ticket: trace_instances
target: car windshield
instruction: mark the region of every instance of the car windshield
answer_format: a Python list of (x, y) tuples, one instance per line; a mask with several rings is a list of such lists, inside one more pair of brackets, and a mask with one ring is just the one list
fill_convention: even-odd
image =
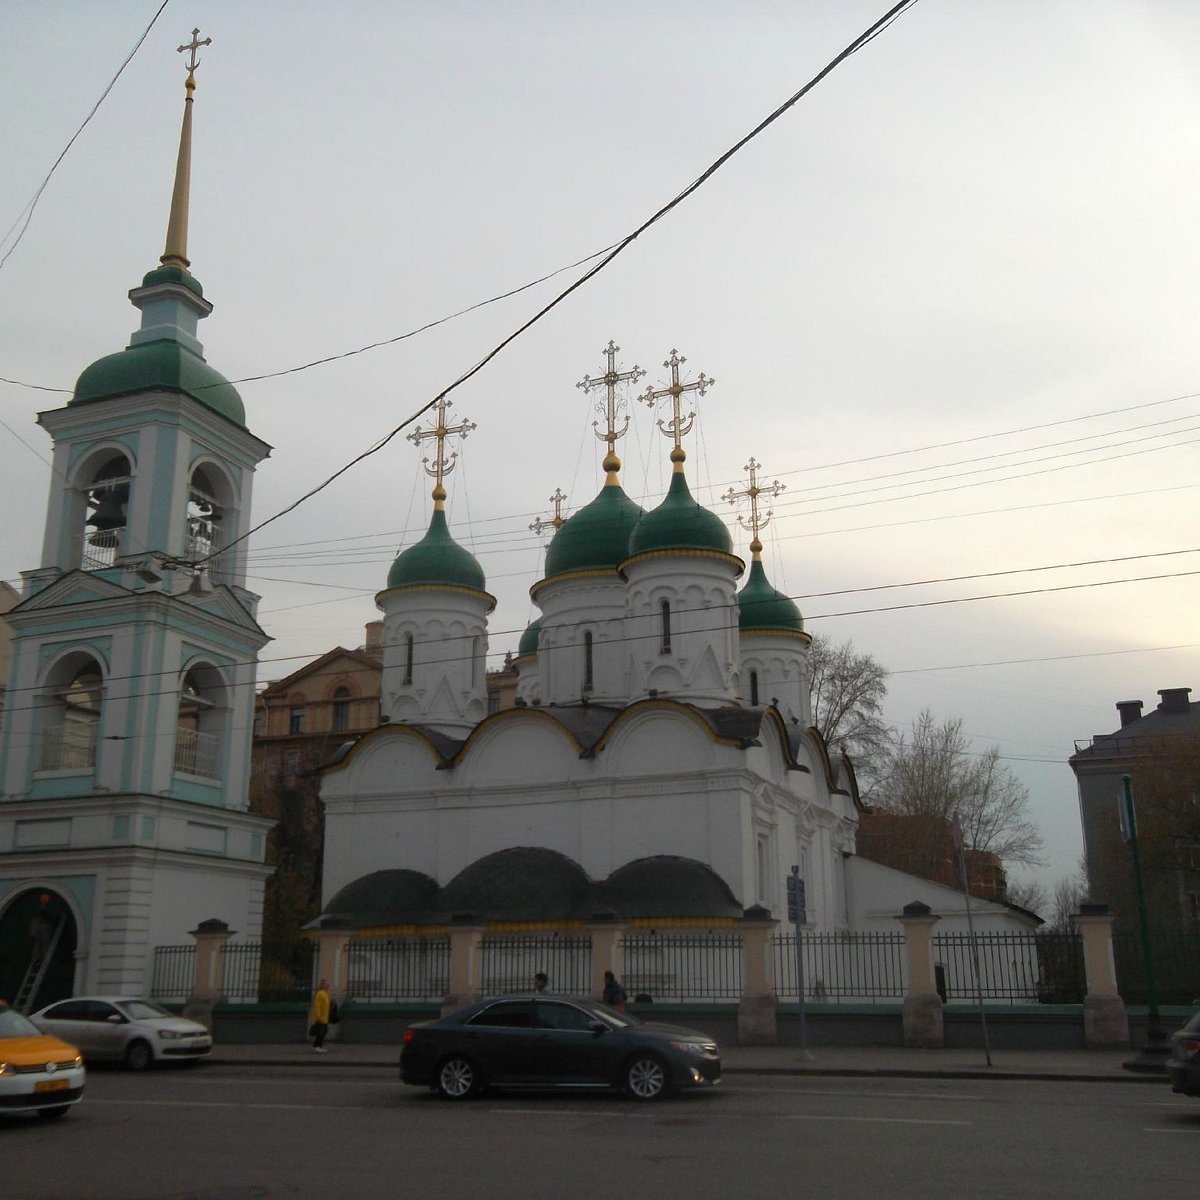
[(1, 1007), (0, 1012), (0, 1037), (11, 1038), (37, 1036), (41, 1036), (41, 1032), (26, 1017), (7, 1007)]
[(151, 1002), (140, 1000), (125, 1000), (120, 1002), (119, 1006), (130, 1019), (139, 1020), (173, 1016), (168, 1011)]
[(619, 1011), (605, 1004), (598, 1002), (589, 1002), (588, 1009), (596, 1016), (616, 1028), (621, 1028), (638, 1025), (642, 1023), (637, 1017), (627, 1012)]

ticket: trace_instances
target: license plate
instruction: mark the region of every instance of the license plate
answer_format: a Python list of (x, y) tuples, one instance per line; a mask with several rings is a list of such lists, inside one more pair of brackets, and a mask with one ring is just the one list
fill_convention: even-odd
[(35, 1083), (35, 1092), (48, 1092), (67, 1089), (70, 1083), (69, 1079), (62, 1079), (60, 1080), (52, 1080), (42, 1081)]

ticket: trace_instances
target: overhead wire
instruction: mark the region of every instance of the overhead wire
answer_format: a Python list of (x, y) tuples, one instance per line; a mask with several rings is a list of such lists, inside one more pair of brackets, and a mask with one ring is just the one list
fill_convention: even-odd
[[(0, 240), (0, 246), (7, 242), (17, 224), (24, 218), (24, 223), (12, 244), (0, 259), (0, 270), (3, 268), (24, 237), (40, 199), (51, 179), (77, 139), (96, 114), (126, 68), (139, 50), (170, 1), (163, 1), (135, 44), (90, 111), (57, 157), (31, 199), (21, 211)], [(58, 391), (63, 389), (40, 388), (37, 390)], [(36, 387), (38, 385), (20, 385)]]

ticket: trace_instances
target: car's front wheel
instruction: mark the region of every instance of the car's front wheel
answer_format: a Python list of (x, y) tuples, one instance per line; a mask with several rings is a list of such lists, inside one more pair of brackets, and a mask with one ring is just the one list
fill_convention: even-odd
[(625, 1090), (635, 1099), (641, 1101), (651, 1101), (659, 1099), (669, 1094), (670, 1086), (666, 1068), (663, 1062), (656, 1056), (644, 1053), (633, 1058), (626, 1064), (624, 1075)]
[(153, 1061), (153, 1050), (147, 1042), (139, 1039), (132, 1042), (127, 1046), (124, 1057), (124, 1062), (127, 1068), (134, 1071), (145, 1070)]
[(476, 1067), (469, 1059), (459, 1056), (451, 1056), (442, 1061), (437, 1070), (434, 1089), (443, 1097), (452, 1100), (465, 1100), (479, 1089), (480, 1082), (479, 1075)]

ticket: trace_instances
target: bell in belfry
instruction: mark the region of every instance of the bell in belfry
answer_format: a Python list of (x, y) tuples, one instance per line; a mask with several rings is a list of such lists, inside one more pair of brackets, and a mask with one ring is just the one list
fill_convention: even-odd
[(118, 538), (115, 531), (125, 526), (125, 501), (128, 495), (128, 487), (116, 487), (93, 493), (89, 502), (95, 506), (95, 510), (88, 518), (86, 524), (95, 528), (88, 538), (89, 543), (94, 546), (108, 548), (116, 546)]

